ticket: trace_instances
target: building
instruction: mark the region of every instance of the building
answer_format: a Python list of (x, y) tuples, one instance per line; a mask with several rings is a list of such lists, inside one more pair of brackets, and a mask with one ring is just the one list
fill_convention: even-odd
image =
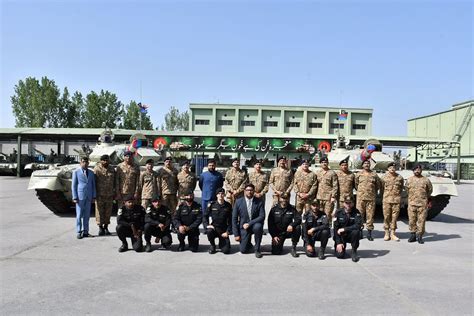
[(246, 105), (242, 104), (212, 104), (190, 103), (190, 115), (189, 130), (208, 134), (243, 133), (251, 134), (294, 135), (299, 137), (313, 135), (336, 135), (340, 133), (346, 135), (368, 136), (372, 134), (372, 109), (362, 108), (321, 107), (303, 106)]
[[(474, 179), (474, 128), (472, 125), (473, 108), (474, 100), (470, 100), (462, 103), (454, 104), (449, 110), (420, 117), (409, 119), (407, 123), (407, 133), (409, 137), (415, 137), (439, 139), (449, 139), (460, 142), (461, 179)], [(433, 163), (440, 163), (447, 164), (447, 170), (457, 162), (457, 152), (451, 148), (439, 146), (432, 146), (416, 153), (412, 149), (410, 152), (411, 156), (417, 155), (418, 160)]]

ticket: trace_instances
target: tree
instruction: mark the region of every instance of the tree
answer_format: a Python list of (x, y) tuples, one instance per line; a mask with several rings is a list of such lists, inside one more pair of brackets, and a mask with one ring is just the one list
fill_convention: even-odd
[(108, 91), (101, 90), (100, 95), (93, 91), (92, 91), (86, 96), (85, 101), (84, 127), (89, 128), (100, 128), (104, 127), (117, 128), (121, 120), (123, 111), (123, 106), (121, 102), (117, 100), (116, 95)]
[(67, 113), (66, 117), (67, 127), (83, 127), (84, 123), (85, 108), (84, 101), (82, 94), (80, 92), (76, 91), (72, 97), (71, 102), (69, 105), (70, 107)]
[(188, 111), (181, 113), (180, 112), (176, 107), (172, 106), (169, 111), (165, 116), (165, 124), (161, 126), (161, 129), (167, 131), (187, 131), (189, 128), (189, 115)]
[(153, 125), (150, 118), (148, 114), (141, 113), (139, 107), (135, 101), (131, 101), (125, 108), (123, 119), (123, 123), (121, 127), (127, 129), (140, 130), (140, 115), (141, 117), (141, 130), (153, 130)]

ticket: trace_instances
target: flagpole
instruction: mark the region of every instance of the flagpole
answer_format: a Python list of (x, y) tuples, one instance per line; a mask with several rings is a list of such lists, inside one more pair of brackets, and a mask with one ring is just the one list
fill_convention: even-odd
[[(140, 109), (139, 114), (139, 129), (141, 132), (142, 128), (142, 112)], [(142, 99), (142, 82), (140, 79), (140, 104), (142, 104), (143, 106)]]

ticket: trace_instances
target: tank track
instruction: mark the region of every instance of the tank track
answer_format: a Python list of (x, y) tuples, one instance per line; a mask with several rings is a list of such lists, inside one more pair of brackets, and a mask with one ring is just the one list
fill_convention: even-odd
[(448, 195), (438, 195), (440, 196), (435, 196), (431, 198), (431, 206), (432, 207), (427, 210), (427, 220), (430, 220), (434, 218), (439, 214), (440, 214), (443, 209), (449, 204), (450, 196)]
[(42, 203), (50, 210), (56, 214), (65, 214), (73, 212), (74, 205), (68, 201), (62, 192), (58, 191), (53, 191), (45, 189), (36, 189), (37, 196)]

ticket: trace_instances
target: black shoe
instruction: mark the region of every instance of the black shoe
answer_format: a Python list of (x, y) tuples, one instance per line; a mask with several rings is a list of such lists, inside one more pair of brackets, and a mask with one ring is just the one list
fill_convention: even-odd
[(291, 255), (295, 258), (299, 257), (299, 255), (296, 250), (296, 246), (293, 246), (291, 250)]
[(194, 247), (190, 247), (190, 250), (193, 252), (198, 252), (198, 246)]
[(409, 243), (415, 242), (416, 240), (416, 235), (415, 233), (411, 233), (410, 238), (408, 240)]
[(372, 236), (372, 231), (370, 230), (368, 230), (367, 236), (367, 240), (372, 241), (374, 240)]
[(99, 231), (98, 236), (105, 236), (105, 231), (103, 227), (99, 227)]
[(359, 239), (362, 240), (363, 238), (363, 232), (361, 229), (359, 232)]
[(88, 232), (83, 232), (82, 236), (84, 237), (82, 238), (93, 238), (94, 236), (89, 234)]
[(318, 254), (318, 258), (321, 260), (324, 260), (325, 258), (325, 248), (323, 248), (321, 247)]
[(210, 255), (211, 254), (215, 254), (216, 252), (216, 247), (211, 245), (208, 251)]
[(180, 244), (177, 251), (180, 252), (184, 251), (185, 249), (185, 244)]
[(418, 235), (417, 236), (417, 240), (419, 244), (424, 244), (424, 242), (421, 234), (420, 234)]
[(262, 254), (258, 251), (255, 252), (255, 257), (258, 258), (262, 258)]
[(145, 251), (148, 252), (152, 252), (151, 243), (149, 242), (147, 242), (145, 247)]
[(82, 239), (83, 237), (82, 232), (79, 232), (76, 237), (78, 238), (76, 239)]
[(127, 243), (123, 243), (122, 245), (118, 250), (118, 252), (122, 253), (123, 252), (127, 251), (128, 249), (128, 245)]
[(111, 234), (108, 229), (106, 225), (104, 228), (104, 231), (105, 235), (110, 236)]
[(357, 255), (357, 251), (353, 249), (352, 251), (351, 258), (353, 262), (357, 262), (359, 261), (359, 257)]

